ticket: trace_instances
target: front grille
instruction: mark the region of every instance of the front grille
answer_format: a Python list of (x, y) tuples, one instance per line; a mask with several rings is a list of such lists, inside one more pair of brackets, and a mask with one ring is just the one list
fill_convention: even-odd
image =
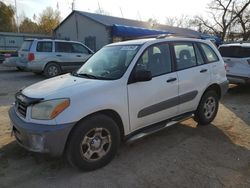
[(28, 106), (23, 103), (19, 101), (16, 101), (17, 105), (17, 110), (20, 114), (21, 115), (24, 117), (26, 117), (27, 109)]

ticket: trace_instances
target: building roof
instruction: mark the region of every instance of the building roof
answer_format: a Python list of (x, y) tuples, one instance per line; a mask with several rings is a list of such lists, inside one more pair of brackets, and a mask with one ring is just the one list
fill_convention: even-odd
[(45, 38), (49, 38), (52, 37), (47, 35), (41, 34), (35, 34), (31, 33), (33, 34), (29, 33), (22, 33), (8, 32), (0, 32), (0, 35), (3, 36), (11, 36), (26, 37), (38, 37), (42, 38), (41, 37)]
[(201, 33), (190, 29), (176, 27), (164, 25), (162, 24), (157, 24), (153, 26), (151, 26), (149, 22), (140, 21), (129, 19), (111, 16), (93, 13), (86, 12), (82, 11), (78, 11), (74, 10), (76, 11), (72, 11), (72, 13), (59, 24), (54, 30), (57, 30), (58, 27), (63, 24), (64, 21), (74, 13), (76, 13), (80, 15), (88, 18), (96, 22), (106, 26), (120, 25), (133, 27), (137, 27), (151, 29), (158, 30), (162, 30), (166, 31), (170, 33), (174, 33), (184, 35), (192, 35), (196, 37), (201, 35)]

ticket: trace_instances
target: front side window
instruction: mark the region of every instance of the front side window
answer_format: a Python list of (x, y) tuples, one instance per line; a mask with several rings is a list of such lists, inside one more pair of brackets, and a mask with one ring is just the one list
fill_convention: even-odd
[(127, 69), (140, 47), (141, 46), (135, 45), (121, 45), (119, 46), (108, 46), (103, 48), (93, 55), (74, 75), (79, 76), (96, 79), (113, 80), (121, 78)]
[(170, 54), (169, 45), (167, 44), (160, 44), (149, 47), (147, 50), (146, 49), (142, 55), (139, 59), (136, 65), (136, 70), (146, 70), (150, 71), (153, 77), (157, 76), (171, 72), (171, 58)]
[(83, 45), (75, 43), (72, 44), (73, 48), (73, 53), (78, 53), (89, 54), (89, 53), (88, 49), (83, 46)]
[(181, 70), (192, 67), (196, 66), (196, 58), (195, 51), (194, 47), (192, 43), (180, 42), (182, 43), (175, 43), (173, 44), (176, 60), (176, 62), (177, 70)]
[(67, 42), (55, 42), (55, 52), (70, 53), (72, 53), (73, 49), (71, 48), (73, 48), (71, 43)]
[(209, 63), (219, 61), (219, 58), (218, 57), (211, 47), (206, 44), (201, 43), (200, 45), (202, 49), (204, 52), (206, 58), (208, 62)]
[(36, 48), (37, 52), (52, 52), (52, 42), (47, 42), (43, 41), (45, 42), (38, 42), (37, 45), (37, 50)]

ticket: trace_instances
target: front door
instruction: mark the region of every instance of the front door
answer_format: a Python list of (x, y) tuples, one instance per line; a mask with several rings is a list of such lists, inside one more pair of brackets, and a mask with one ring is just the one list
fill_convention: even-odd
[(139, 59), (137, 63), (134, 68), (133, 74), (137, 70), (144, 69), (150, 71), (153, 77), (152, 80), (143, 82), (137, 82), (128, 84), (128, 90), (129, 110), (131, 130), (132, 131), (146, 126), (169, 118), (177, 114), (178, 104), (178, 81), (176, 72), (173, 72), (169, 46), (168, 44), (158, 44), (150, 47), (145, 50)]

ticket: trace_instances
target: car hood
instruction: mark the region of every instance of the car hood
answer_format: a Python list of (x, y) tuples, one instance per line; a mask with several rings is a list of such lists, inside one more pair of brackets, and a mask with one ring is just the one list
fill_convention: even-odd
[[(39, 82), (23, 89), (22, 93), (26, 96), (34, 98), (45, 98), (50, 95), (57, 94), (61, 93), (62, 91), (66, 90), (70, 91), (72, 88), (72, 90), (80, 85), (82, 85), (87, 86), (83, 88), (90, 88), (94, 86), (92, 85), (99, 85), (102, 81), (103, 80), (98, 80), (83, 78), (73, 76), (70, 74), (64, 74), (66, 75), (59, 76), (49, 79)], [(99, 83), (99, 84), (95, 84), (95, 83)]]

